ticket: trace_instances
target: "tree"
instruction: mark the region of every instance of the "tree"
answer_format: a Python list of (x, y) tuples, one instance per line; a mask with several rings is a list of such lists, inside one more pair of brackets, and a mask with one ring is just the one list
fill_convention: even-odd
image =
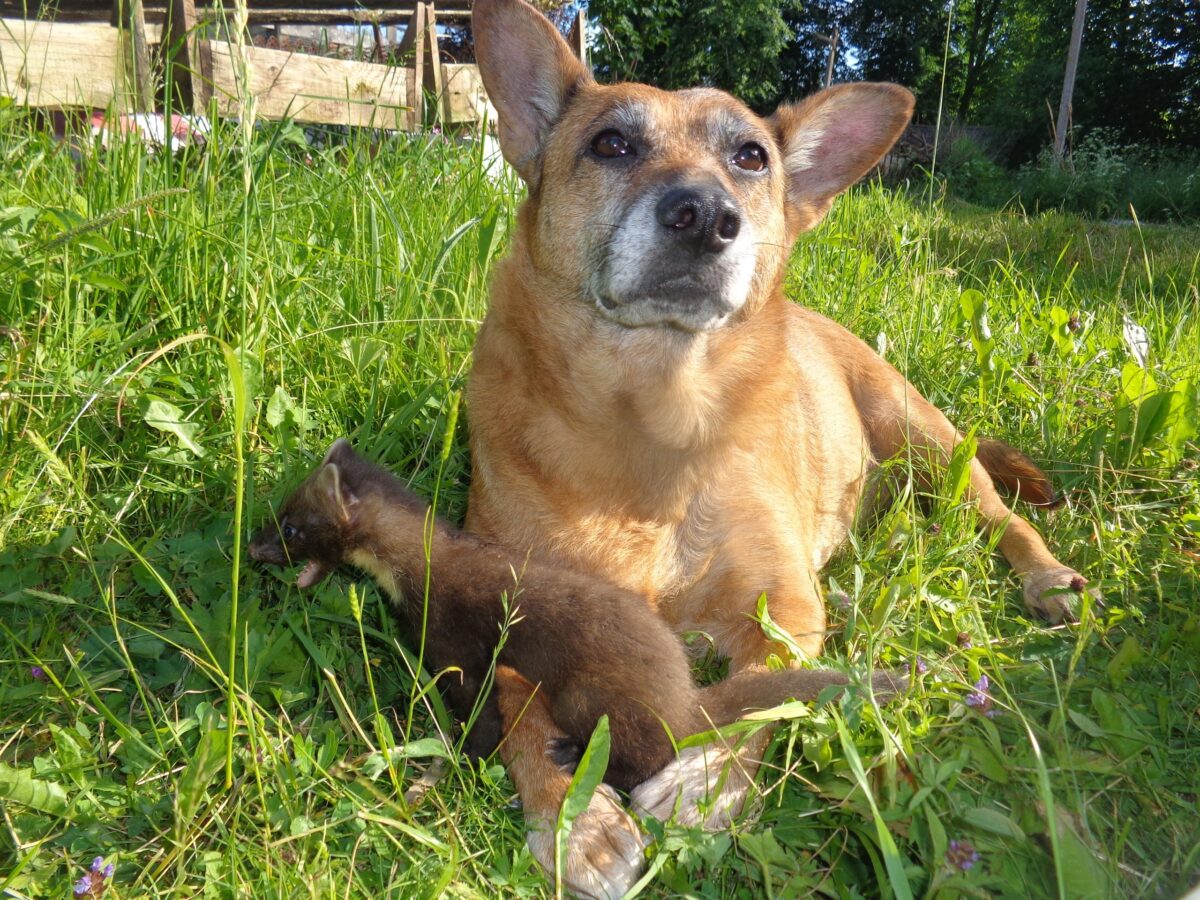
[[(807, 74), (816, 58), (824, 65), (822, 50), (801, 33), (813, 21), (808, 9), (826, 13), (843, 0), (819, 0), (812, 4), (794, 0), (711, 0), (701, 5), (684, 0), (668, 0), (650, 5), (641, 0), (591, 0), (588, 10), (600, 26), (600, 37), (592, 53), (597, 76), (606, 81), (639, 80), (670, 89), (705, 85), (726, 89), (760, 112), (769, 112), (794, 85), (810, 86)], [(826, 14), (819, 22), (823, 25), (830, 17)]]

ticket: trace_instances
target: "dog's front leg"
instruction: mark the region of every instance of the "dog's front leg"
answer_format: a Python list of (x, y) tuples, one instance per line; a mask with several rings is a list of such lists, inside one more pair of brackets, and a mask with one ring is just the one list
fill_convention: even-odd
[[(1076, 619), (1078, 596), (1087, 589), (1087, 579), (1055, 558), (1036, 529), (1029, 522), (1012, 511), (998, 493), (993, 478), (1007, 484), (1016, 484), (1022, 478), (1046, 478), (1016, 451), (992, 441), (1001, 451), (988, 454), (989, 471), (978, 456), (970, 462), (970, 483), (967, 497), (977, 503), (982, 527), (989, 533), (1000, 532), (999, 548), (1021, 579), (1027, 608), (1054, 623)], [(875, 385), (887, 378), (887, 389), (872, 392), (860, 406), (873, 451), (879, 460), (894, 457), (908, 447), (928, 482), (930, 473), (943, 470), (962, 437), (941, 411), (927, 401), (891, 367), (879, 360), (889, 371)]]

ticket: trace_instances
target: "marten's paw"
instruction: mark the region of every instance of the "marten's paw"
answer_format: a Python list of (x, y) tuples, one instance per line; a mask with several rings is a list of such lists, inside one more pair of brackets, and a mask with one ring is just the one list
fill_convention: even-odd
[(751, 759), (758, 757), (758, 751), (747, 747), (739, 751), (720, 742), (685, 749), (656, 775), (634, 789), (631, 795), (633, 809), (641, 815), (648, 815), (663, 821), (673, 820), (685, 826), (701, 825), (707, 830), (714, 831), (726, 829), (741, 813), (753, 782), (752, 772), (758, 767), (756, 762), (748, 764), (739, 758), (739, 752)]
[[(644, 840), (636, 824), (622, 806), (616, 793), (608, 785), (601, 785), (594, 794), (587, 810), (574, 819), (567, 843), (563, 884), (571, 894), (589, 900), (615, 900), (626, 894), (644, 870)], [(526, 840), (535, 858), (547, 873), (554, 873), (554, 821), (545, 820), (532, 824)]]
[(1095, 603), (1102, 603), (1098, 588), (1089, 588), (1084, 577), (1068, 567), (1060, 566), (1030, 574), (1023, 579), (1024, 597), (1029, 610), (1055, 624), (1078, 621), (1078, 612), (1082, 594), (1086, 593), (1092, 596)]

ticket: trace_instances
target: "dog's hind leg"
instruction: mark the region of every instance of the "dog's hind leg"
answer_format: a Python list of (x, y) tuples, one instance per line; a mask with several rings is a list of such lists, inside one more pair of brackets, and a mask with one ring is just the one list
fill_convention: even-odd
[[(495, 689), (505, 733), (499, 751), (520, 796), (528, 828), (526, 840), (534, 857), (552, 879), (555, 869), (555, 831), (558, 815), (572, 778), (571, 765), (560, 765), (561, 750), (568, 737), (554, 722), (549, 702), (537, 688), (510, 666), (498, 666), (495, 675)], [(619, 898), (625, 894), (641, 874), (644, 866), (642, 834), (611, 788), (602, 784), (595, 792), (587, 809), (575, 819), (569, 836), (561, 874), (562, 884), (574, 895), (585, 898)]]
[[(983, 453), (971, 460), (968, 497), (976, 502), (984, 530), (999, 533), (999, 548), (1022, 580), (1027, 608), (1055, 623), (1075, 619), (1078, 597), (1086, 588), (1086, 578), (1056, 559), (1032, 524), (1012, 511), (998, 493), (993, 477), (1019, 496), (1025, 496), (1047, 505), (1054, 498), (1041, 473), (1024, 455), (998, 442), (985, 442)], [(854, 387), (856, 398), (874, 454), (879, 459), (892, 458), (908, 448), (927, 473), (943, 469), (962, 437), (941, 411), (926, 400), (891, 366), (879, 359), (881, 370)]]

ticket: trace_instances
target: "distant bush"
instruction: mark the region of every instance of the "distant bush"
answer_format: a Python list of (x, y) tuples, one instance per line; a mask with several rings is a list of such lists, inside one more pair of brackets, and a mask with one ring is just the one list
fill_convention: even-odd
[(1109, 129), (1096, 129), (1085, 135), (1064, 161), (1058, 162), (1047, 147), (1036, 160), (1011, 173), (995, 163), (967, 138), (956, 141), (944, 162), (939, 163), (938, 176), (945, 180), (948, 194), (980, 205), (1002, 206), (1014, 198), (1029, 211), (1057, 208), (1097, 218), (1126, 218), (1131, 206), (1141, 221), (1192, 221), (1200, 219), (1200, 158), (1188, 153), (1141, 146), (1122, 146)]
[(970, 137), (962, 136), (954, 141), (948, 154), (938, 161), (937, 172), (955, 196), (973, 203), (989, 206), (1002, 206), (1012, 198), (1015, 192), (1012, 175), (990, 157), (982, 147)]

